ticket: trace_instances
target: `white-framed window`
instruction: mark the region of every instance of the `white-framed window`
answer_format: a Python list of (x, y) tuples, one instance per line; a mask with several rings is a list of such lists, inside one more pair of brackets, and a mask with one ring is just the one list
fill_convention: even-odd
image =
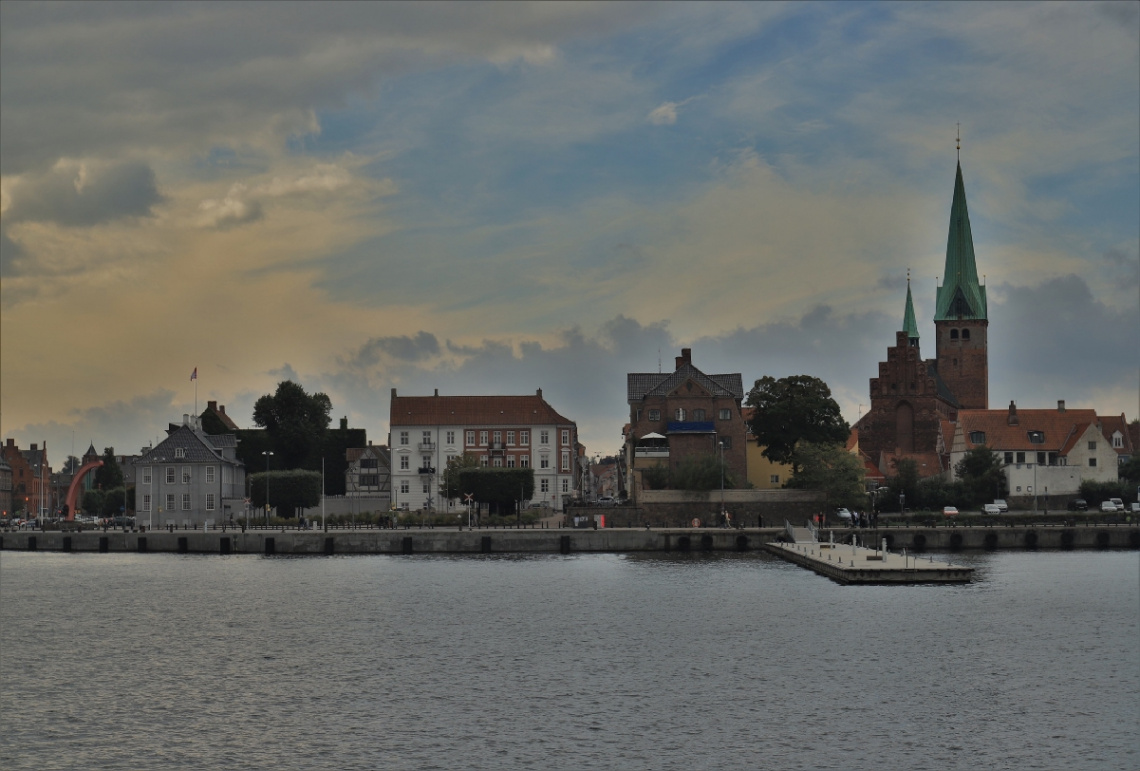
[(479, 442), (480, 446), (486, 446), (488, 443), (488, 431), (484, 430), (479, 432)]
[(570, 431), (567, 429), (563, 429), (561, 432), (561, 446), (569, 446), (570, 442)]
[(519, 445), (525, 446), (529, 444), (529, 438), (530, 434), (529, 430), (521, 430), (519, 433)]
[(147, 512), (151, 510), (151, 494), (143, 494), (143, 504), (141, 510)]
[(503, 465), (501, 457), (495, 457), (493, 460), (493, 466), (497, 468), (502, 466)]
[(507, 445), (512, 446), (515, 444), (515, 431), (509, 429), (506, 433), (506, 441)]
[(182, 484), (189, 484), (191, 481), (191, 467), (187, 466), (182, 466)]
[(780, 483), (780, 477), (778, 474), (770, 475), (770, 484), (776, 485)]
[(543, 478), (540, 482), (540, 488), (542, 493), (549, 493), (549, 479)]
[(540, 456), (540, 468), (545, 469), (550, 468), (549, 456), (545, 454)]
[(177, 447), (174, 452), (174, 458), (179, 459), (185, 458), (185, 448)]
[(425, 482), (422, 486), (422, 491), (425, 495), (426, 494), (430, 493), (430, 483)]
[(481, 467), (488, 467), (489, 463), (489, 457), (485, 455), (481, 456), (480, 463)]
[(661, 419), (661, 411), (658, 409), (650, 409), (648, 412), (648, 420), (651, 422), (659, 422)]
[(431, 456), (426, 455), (421, 457), (422, 463), (421, 468), (431, 468)]
[(569, 480), (563, 479), (561, 483), (561, 489), (563, 493), (569, 493)]
[(174, 484), (176, 480), (175, 472), (175, 468), (171, 466), (172, 467), (166, 467), (166, 473), (165, 475), (167, 484)]
[(540, 436), (539, 441), (540, 445), (545, 445), (549, 444), (549, 430), (540, 430)]
[(422, 432), (422, 444), (432, 444), (432, 434), (430, 430)]
[(190, 493), (182, 493), (182, 505), (181, 507), (183, 511), (190, 510), (191, 506), (191, 497)]
[(676, 421), (681, 422), (685, 421), (685, 410), (682, 408), (677, 408), (674, 413), (674, 417)]
[(719, 420), (731, 420), (731, 409), (724, 408), (719, 410)]
[(400, 455), (400, 470), (410, 470), (410, 456), (406, 455)]
[(520, 456), (520, 468), (530, 468), (530, 456), (526, 455), (522, 455), (524, 456)]
[(215, 510), (215, 493), (206, 493), (205, 498), (205, 507), (207, 511), (211, 511)]
[(514, 468), (516, 464), (515, 456), (507, 456), (507, 468)]
[(493, 432), (493, 441), (497, 444), (502, 442), (502, 431), (497, 430)]
[(408, 480), (401, 480), (400, 491), (403, 494), (408, 494), (410, 491), (410, 486)]
[(166, 494), (166, 511), (173, 511), (175, 508), (175, 494)]
[(151, 467), (143, 467), (142, 482), (144, 484), (150, 484), (152, 480), (152, 472)]
[(453, 429), (446, 432), (446, 443), (449, 445), (454, 445), (456, 433)]
[(705, 420), (705, 411), (702, 409), (694, 409), (692, 417), (693, 421), (697, 421), (700, 422)]
[(475, 446), (475, 432), (470, 430), (466, 432), (466, 446)]
[(410, 440), (410, 435), (408, 431), (400, 431), (400, 445), (405, 446), (409, 444)]
[(568, 472), (570, 469), (570, 455), (569, 451), (562, 451), (562, 461), (561, 470), (564, 472)]
[(216, 467), (212, 466), (206, 466), (205, 469), (205, 483), (211, 484), (215, 482), (216, 472)]
[(1117, 433), (1112, 436), (1113, 447), (1118, 449), (1123, 447), (1122, 434)]

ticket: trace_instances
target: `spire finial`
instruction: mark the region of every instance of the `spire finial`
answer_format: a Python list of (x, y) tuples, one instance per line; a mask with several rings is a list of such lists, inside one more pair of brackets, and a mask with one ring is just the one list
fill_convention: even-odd
[(957, 128), (956, 137), (956, 148), (958, 161), (960, 162), (960, 122), (956, 124)]

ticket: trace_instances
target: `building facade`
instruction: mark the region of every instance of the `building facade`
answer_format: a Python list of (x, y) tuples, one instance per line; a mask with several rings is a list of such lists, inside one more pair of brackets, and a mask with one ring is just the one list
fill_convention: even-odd
[(370, 444), (366, 447), (347, 449), (345, 455), (347, 465), (345, 475), (345, 497), (378, 499), (381, 508), (388, 509), (391, 501), (391, 485), (390, 452), (387, 446)]
[(28, 517), (38, 516), (41, 511), (51, 513), (54, 503), (51, 493), (52, 471), (46, 455), (46, 441), (42, 448), (36, 443), (31, 443), (29, 450), (20, 450), (12, 438), (8, 438), (3, 448), (3, 457), (10, 467), (12, 477), (11, 488), (12, 508)]
[(744, 394), (741, 373), (706, 375), (692, 364), (691, 348), (683, 348), (672, 373), (628, 373), (627, 378), (627, 399), (630, 410), (630, 420), (626, 434), (626, 457), (631, 495), (636, 501), (638, 491), (645, 488), (644, 475), (648, 469), (663, 466), (673, 470), (690, 458), (702, 456), (722, 456), (730, 477), (739, 486), (743, 486), (748, 475), (746, 455), (746, 432), (742, 409)]
[(443, 507), (456, 511), (460, 502), (441, 500), (440, 490), (444, 483), (443, 474), (449, 460), (465, 455), (474, 457), (481, 466), (534, 469), (535, 491), (530, 503), (541, 503), (561, 511), (565, 501), (580, 495), (579, 448), (576, 424), (556, 411), (543, 398), (541, 389), (531, 396), (439, 396), (400, 396), (392, 389), (389, 437), (392, 503), (398, 507), (416, 510)]
[(208, 435), (202, 430), (198, 421), (186, 415), (182, 424), (171, 424), (164, 440), (137, 459), (134, 464), (136, 495), (136, 518), (139, 524), (155, 527), (176, 526), (195, 526), (239, 519), (246, 510), (246, 472), (244, 464), (236, 457), (237, 440), (233, 434)]

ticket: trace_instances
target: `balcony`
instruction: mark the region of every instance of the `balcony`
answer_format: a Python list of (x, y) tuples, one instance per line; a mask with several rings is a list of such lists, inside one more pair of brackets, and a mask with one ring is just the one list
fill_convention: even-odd
[(436, 471), (435, 467), (426, 466), (418, 468), (418, 473), (421, 475), (434, 475)]
[(660, 447), (646, 446), (644, 447), (636, 447), (634, 451), (635, 458), (670, 458), (670, 451), (668, 447)]
[(427, 451), (434, 452), (436, 448), (436, 444), (433, 442), (422, 442), (418, 444), (418, 449), (421, 451)]

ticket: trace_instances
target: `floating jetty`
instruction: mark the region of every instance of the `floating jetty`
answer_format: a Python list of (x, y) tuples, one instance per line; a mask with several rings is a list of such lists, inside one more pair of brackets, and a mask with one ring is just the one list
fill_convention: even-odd
[(788, 525), (787, 531), (790, 542), (765, 543), (765, 549), (775, 555), (844, 584), (969, 583), (973, 576), (973, 569), (906, 553), (905, 549), (900, 553), (891, 553), (886, 547), (885, 538), (880, 549), (871, 549), (851, 543), (817, 542), (814, 528), (794, 528)]

